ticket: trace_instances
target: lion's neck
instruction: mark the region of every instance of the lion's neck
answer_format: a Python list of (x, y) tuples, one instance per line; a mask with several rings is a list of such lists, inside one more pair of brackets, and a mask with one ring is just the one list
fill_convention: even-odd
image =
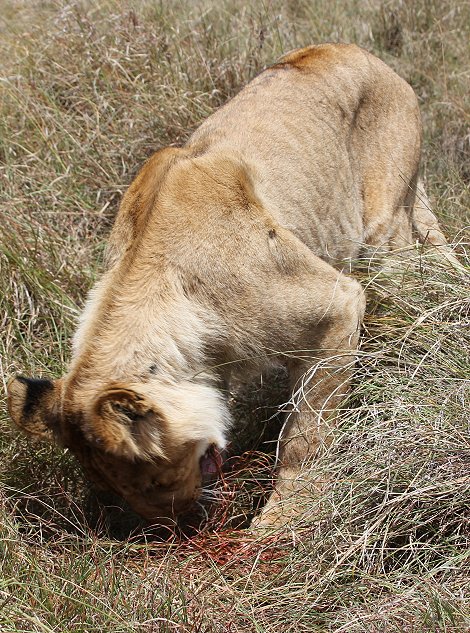
[(170, 293), (158, 283), (158, 275), (154, 272), (150, 281), (145, 277), (132, 294), (124, 291), (126, 285), (121, 282), (120, 289), (116, 289), (116, 275), (108, 271), (91, 292), (80, 321), (74, 340), (74, 352), (69, 374), (70, 378), (84, 386), (88, 383), (95, 389), (109, 382), (127, 380), (149, 381), (161, 376), (174, 381), (191, 379), (200, 382), (212, 382), (214, 374), (210, 369), (211, 361), (207, 356), (207, 341), (217, 338), (219, 329), (213, 318), (180, 292), (174, 291)]

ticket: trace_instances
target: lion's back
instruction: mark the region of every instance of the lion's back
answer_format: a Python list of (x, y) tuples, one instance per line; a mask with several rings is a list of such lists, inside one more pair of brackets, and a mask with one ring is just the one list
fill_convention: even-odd
[[(369, 144), (368, 135), (380, 135), (380, 130), (374, 131), (375, 122), (383, 118), (396, 118), (411, 144), (419, 145), (419, 122), (416, 99), (410, 86), (381, 61), (355, 45), (325, 44), (300, 49), (287, 54), (260, 74), (237, 95), (205, 121), (189, 140), (189, 146), (200, 151), (219, 149), (240, 155), (257, 173), (257, 194), (279, 221), (292, 226), (297, 234), (312, 250), (323, 253), (339, 244), (344, 245), (329, 254), (334, 258), (355, 255), (354, 247), (344, 248), (345, 244), (359, 244), (363, 237), (363, 210), (361, 169)], [(386, 145), (394, 143), (396, 134), (380, 140)]]

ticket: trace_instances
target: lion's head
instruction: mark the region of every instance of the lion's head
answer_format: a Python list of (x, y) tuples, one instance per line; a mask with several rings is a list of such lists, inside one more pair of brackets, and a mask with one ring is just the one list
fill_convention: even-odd
[[(113, 383), (102, 387), (95, 393), (74, 388), (65, 380), (30, 379), (19, 377), (11, 380), (8, 386), (8, 406), (12, 420), (23, 431), (38, 438), (55, 440), (78, 459), (87, 477), (100, 489), (113, 491), (123, 497), (137, 513), (152, 522), (164, 525), (172, 524), (178, 515), (189, 510), (200, 494), (203, 471), (207, 469), (207, 460), (213, 446), (222, 449), (225, 442), (223, 434), (226, 418), (225, 406), (216, 389), (205, 385), (187, 382), (183, 385), (162, 384), (158, 387), (144, 383)], [(184, 399), (178, 399), (183, 386), (185, 395)], [(219, 420), (219, 424), (214, 425), (214, 419)]]

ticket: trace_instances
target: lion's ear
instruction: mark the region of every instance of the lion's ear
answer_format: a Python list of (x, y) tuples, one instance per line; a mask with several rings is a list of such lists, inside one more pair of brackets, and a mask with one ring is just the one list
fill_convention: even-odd
[(144, 395), (125, 385), (117, 385), (108, 388), (99, 395), (94, 402), (92, 411), (85, 430), (90, 439), (107, 452), (128, 459), (143, 459), (148, 460), (158, 457), (164, 457), (162, 441), (162, 434), (163, 418), (153, 403)]
[(12, 420), (22, 431), (37, 438), (50, 440), (54, 439), (54, 432), (58, 432), (59, 427), (58, 412), (57, 383), (47, 379), (37, 379), (18, 377), (10, 380), (7, 387), (8, 397), (8, 409)]

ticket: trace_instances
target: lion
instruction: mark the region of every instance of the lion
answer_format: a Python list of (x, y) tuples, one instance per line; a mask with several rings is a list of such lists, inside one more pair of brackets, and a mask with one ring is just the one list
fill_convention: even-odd
[(226, 393), (232, 378), (280, 364), (287, 369), (291, 391), (295, 396), (307, 372), (310, 380), (289, 415), (280, 438), (276, 486), (255, 524), (260, 527), (284, 525), (296, 512), (295, 497), (301, 492), (301, 472), (328, 440), (338, 405), (346, 394), (365, 308), (365, 294), (360, 284), (347, 273), (364, 250), (403, 251), (416, 238), (446, 250), (446, 241), (433, 214), (426, 206), (415, 205), (422, 139), (421, 119), (414, 90), (382, 61), (355, 45), (323, 44), (292, 51), (262, 72), (236, 96), (204, 121), (182, 148), (168, 147), (151, 156), (125, 193), (109, 238), (105, 272), (91, 291), (74, 337), (71, 363), (66, 375), (56, 380), (16, 377), (8, 385), (8, 408), (14, 423), (31, 436), (54, 439), (76, 456), (88, 477), (98, 486), (116, 492), (147, 520), (165, 526), (191, 510), (199, 497), (207, 464), (216, 461), (227, 442), (231, 422)]

